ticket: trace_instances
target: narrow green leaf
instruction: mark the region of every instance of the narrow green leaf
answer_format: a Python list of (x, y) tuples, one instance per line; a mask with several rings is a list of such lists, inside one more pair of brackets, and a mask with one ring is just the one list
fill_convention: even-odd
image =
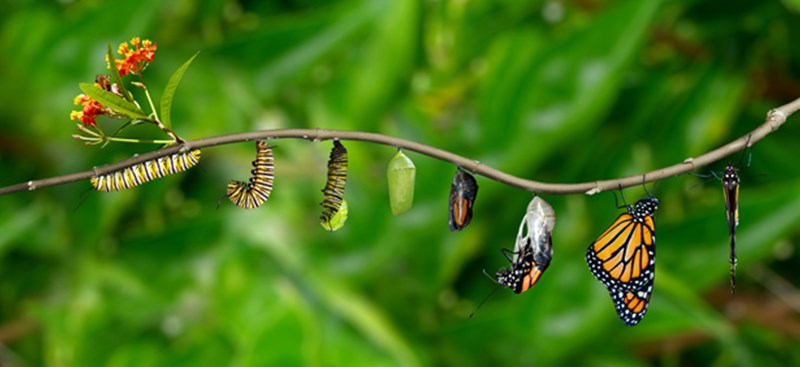
[(140, 119), (147, 120), (149, 118), (139, 107), (132, 103), (113, 93), (109, 92), (97, 87), (93, 84), (87, 83), (80, 83), (79, 86), (83, 93), (119, 114), (126, 116), (133, 119)]
[(126, 100), (132, 103), (134, 102), (131, 94), (127, 90), (124, 84), (121, 76), (116, 66), (114, 53), (111, 45), (109, 42), (107, 53), (108, 62), (111, 73), (114, 83), (116, 83), (120, 91)]
[(198, 51), (180, 67), (176, 71), (170, 78), (166, 86), (162, 95), (160, 104), (161, 106), (160, 113), (161, 111), (161, 121), (166, 127), (171, 129), (171, 107), (175, 92), (179, 83), (184, 73), (195, 58), (200, 53)]

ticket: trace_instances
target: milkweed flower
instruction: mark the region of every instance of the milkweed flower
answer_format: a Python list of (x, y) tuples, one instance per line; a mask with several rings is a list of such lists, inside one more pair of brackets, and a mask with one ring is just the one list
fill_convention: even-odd
[(75, 105), (82, 105), (82, 111), (72, 111), (70, 114), (70, 120), (79, 121), (85, 126), (90, 126), (95, 127), (97, 124), (96, 117), (100, 115), (104, 115), (108, 113), (108, 109), (98, 102), (83, 94), (79, 94), (73, 101)]
[[(121, 76), (132, 74), (141, 74), (154, 59), (155, 53), (157, 49), (157, 44), (148, 39), (142, 40), (138, 37), (133, 37), (130, 42), (123, 42), (118, 48), (117, 52), (125, 58), (121, 59), (114, 59), (115, 65)], [(107, 58), (108, 69), (113, 71), (110, 62), (112, 61)]]

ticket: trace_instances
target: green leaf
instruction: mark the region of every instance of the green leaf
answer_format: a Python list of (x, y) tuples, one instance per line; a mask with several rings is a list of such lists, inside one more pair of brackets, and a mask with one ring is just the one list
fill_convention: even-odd
[[(617, 3), (580, 30), (559, 39), (542, 41), (541, 37), (526, 32), (504, 38), (500, 38), (487, 62), (488, 72), (482, 83), (480, 99), (488, 102), (480, 107), (479, 113), (486, 141), (506, 142), (502, 146), (502, 156), (498, 156), (501, 168), (513, 171), (531, 170), (563, 143), (581, 134), (590, 134), (605, 117), (623, 87), (629, 66), (638, 56), (638, 51), (647, 38), (649, 26), (655, 19), (661, 1), (627, 1)], [(537, 48), (533, 52), (527, 48)]]
[(131, 94), (127, 90), (120, 74), (116, 66), (114, 53), (111, 45), (109, 42), (107, 53), (108, 62), (113, 80), (117, 85), (125, 99), (133, 104), (134, 101)]
[(180, 67), (175, 72), (170, 78), (163, 92), (160, 104), (161, 106), (161, 121), (166, 127), (171, 129), (171, 107), (175, 92), (179, 83), (183, 75), (195, 58), (200, 53), (198, 51)]
[(109, 92), (97, 87), (93, 84), (87, 83), (80, 83), (79, 86), (82, 92), (93, 99), (99, 102), (103, 105), (111, 109), (115, 112), (133, 119), (141, 119), (146, 120), (151, 119), (139, 107), (132, 103), (113, 93)]

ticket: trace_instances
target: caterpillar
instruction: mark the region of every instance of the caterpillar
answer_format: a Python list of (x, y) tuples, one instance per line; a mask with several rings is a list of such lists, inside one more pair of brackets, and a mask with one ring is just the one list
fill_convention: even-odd
[(346, 148), (337, 140), (333, 140), (333, 146), (328, 163), (327, 180), (325, 187), (322, 191), (324, 195), (324, 199), (321, 203), (323, 210), (320, 220), (321, 225), (325, 228), (332, 231), (341, 227), (344, 223), (332, 223), (332, 219), (342, 208), (344, 191), (347, 178), (348, 159)]
[(257, 208), (269, 199), (273, 187), (274, 175), (274, 160), (271, 147), (263, 139), (256, 141), (256, 159), (252, 162), (253, 168), (249, 182), (244, 181), (232, 180), (227, 185), (227, 196), (232, 203), (242, 208), (247, 209)]
[(201, 156), (201, 151), (196, 149), (188, 152), (178, 153), (172, 155), (143, 162), (130, 167), (103, 175), (95, 176), (90, 178), (90, 182), (95, 189), (102, 192), (112, 192), (131, 188), (164, 176), (185, 171), (196, 165), (199, 161)]

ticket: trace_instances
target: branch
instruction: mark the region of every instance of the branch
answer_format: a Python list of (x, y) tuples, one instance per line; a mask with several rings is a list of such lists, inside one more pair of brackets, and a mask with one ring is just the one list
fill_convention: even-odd
[(566, 184), (548, 183), (520, 178), (485, 165), (479, 161), (466, 158), (434, 147), (403, 139), (375, 133), (356, 131), (317, 129), (288, 129), (266, 130), (218, 136), (186, 142), (180, 145), (175, 145), (137, 156), (117, 163), (97, 167), (87, 171), (27, 182), (0, 188), (0, 195), (23, 191), (28, 191), (88, 179), (93, 176), (102, 175), (126, 168), (146, 161), (184, 151), (247, 141), (264, 139), (299, 138), (316, 142), (333, 139), (362, 141), (376, 143), (416, 152), (431, 157), (452, 163), (474, 173), (507, 185), (538, 193), (551, 194), (575, 194), (582, 193), (591, 195), (604, 191), (635, 186), (686, 173), (710, 164), (752, 145), (779, 128), (791, 114), (800, 109), (800, 97), (792, 102), (769, 111), (765, 122), (753, 131), (716, 149), (694, 158), (690, 157), (680, 163), (641, 174), (610, 180)]

